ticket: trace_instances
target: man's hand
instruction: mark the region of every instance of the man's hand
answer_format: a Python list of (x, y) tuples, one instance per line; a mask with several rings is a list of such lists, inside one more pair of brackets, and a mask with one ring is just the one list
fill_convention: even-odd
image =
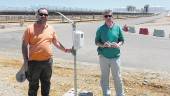
[(109, 47), (107, 48), (111, 47), (111, 46), (110, 42), (105, 42), (103, 46), (104, 47)]
[(65, 49), (65, 53), (71, 53), (72, 51), (71, 47), (70, 49)]
[(28, 64), (28, 60), (24, 60), (24, 64)]
[(112, 48), (120, 48), (120, 45), (118, 43), (114, 42), (112, 42), (111, 45)]

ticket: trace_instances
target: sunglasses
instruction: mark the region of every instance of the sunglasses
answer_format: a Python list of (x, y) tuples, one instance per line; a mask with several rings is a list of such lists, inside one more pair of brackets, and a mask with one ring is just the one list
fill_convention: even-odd
[(39, 12), (39, 16), (44, 16), (42, 15), (47, 16), (48, 16), (48, 14), (40, 13)]
[(105, 18), (109, 18), (107, 17), (111, 18), (113, 16), (111, 15), (104, 15)]

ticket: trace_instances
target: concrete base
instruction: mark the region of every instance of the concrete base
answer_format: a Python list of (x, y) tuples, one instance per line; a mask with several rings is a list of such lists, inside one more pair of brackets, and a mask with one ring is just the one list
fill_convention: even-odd
[[(80, 89), (77, 89), (77, 96), (93, 96), (93, 93), (89, 91), (84, 90), (80, 92)], [(72, 88), (67, 92), (62, 96), (75, 96), (74, 92), (74, 88)]]

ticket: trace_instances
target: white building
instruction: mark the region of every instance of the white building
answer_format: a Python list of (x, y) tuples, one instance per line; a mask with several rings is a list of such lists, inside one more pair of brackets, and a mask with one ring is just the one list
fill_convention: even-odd
[(149, 7), (149, 13), (158, 13), (166, 11), (165, 7)]

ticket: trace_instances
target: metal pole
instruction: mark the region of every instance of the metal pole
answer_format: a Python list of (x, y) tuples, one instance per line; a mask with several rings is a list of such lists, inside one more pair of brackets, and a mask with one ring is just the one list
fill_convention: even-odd
[(73, 52), (72, 52), (74, 56), (74, 96), (77, 96), (77, 65), (76, 67), (77, 63), (76, 65), (77, 57), (77, 51), (75, 47), (74, 49), (74, 33), (76, 30), (76, 22), (75, 22), (71, 20), (61, 13), (59, 12), (55, 12), (59, 14), (67, 20), (72, 24), (73, 31), (72, 35), (73, 39)]
[[(73, 45), (74, 55), (74, 96), (77, 96), (77, 65), (76, 67), (77, 63), (76, 65), (77, 57), (77, 51), (74, 47)], [(76, 30), (76, 24), (75, 21), (72, 25), (73, 29), (73, 32), (77, 31)], [(73, 34), (73, 38), (74, 40), (74, 33)], [(73, 42), (74, 42), (75, 41), (73, 41)]]
[(77, 63), (76, 65), (76, 58), (77, 60), (76, 56), (77, 58), (76, 53), (76, 49), (75, 51), (74, 55), (75, 53), (74, 58), (74, 91), (75, 95), (73, 96), (77, 96), (77, 65), (76, 67)]

